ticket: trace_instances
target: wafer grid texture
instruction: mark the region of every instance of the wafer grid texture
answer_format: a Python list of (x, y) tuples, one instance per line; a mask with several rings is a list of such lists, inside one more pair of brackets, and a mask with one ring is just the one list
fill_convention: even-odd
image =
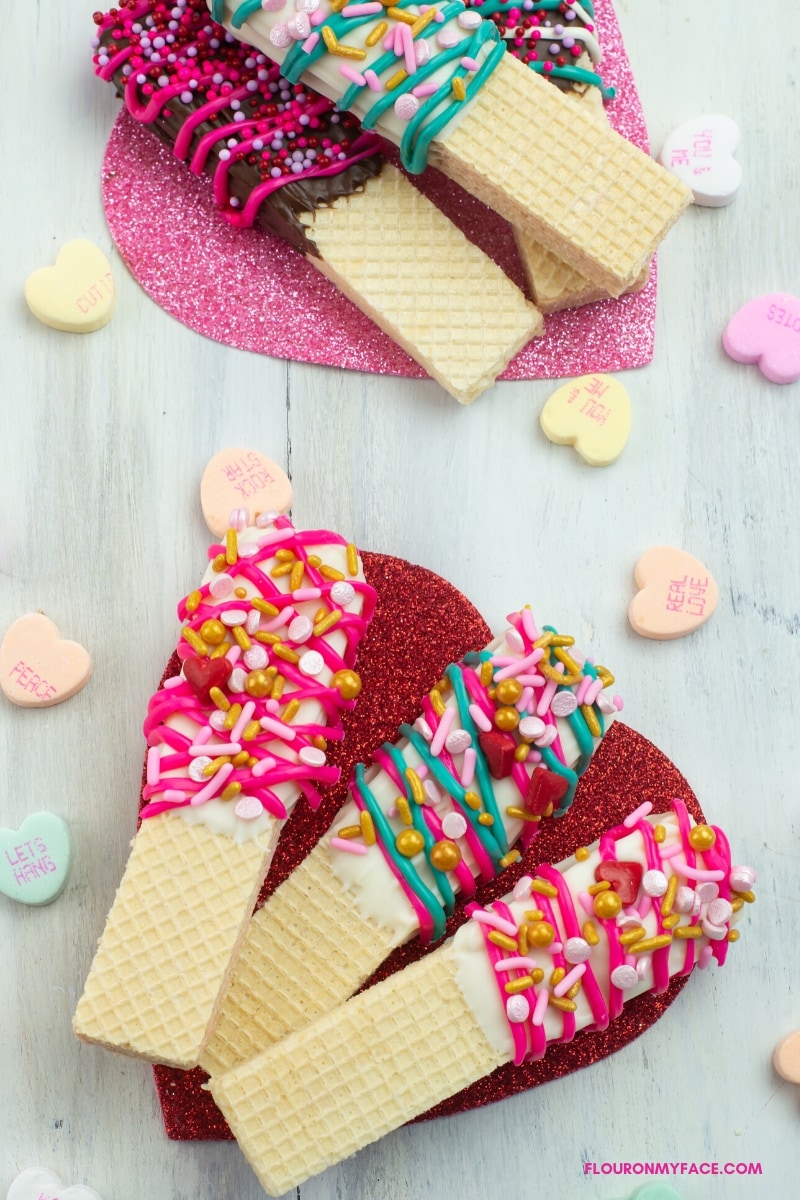
[(445, 138), (432, 144), (430, 161), (521, 229), (612, 295), (618, 295), (634, 282), (664, 235), (692, 200), (689, 189), (643, 152), (565, 98), (512, 55), (506, 54), (476, 97), (473, 108)]
[(397, 169), (387, 163), (378, 176), (367, 181), (363, 191), (320, 208), (304, 219), (321, 257), (309, 260), (451, 394), (462, 403), (469, 403), (494, 382), (517, 352), (543, 330), (542, 316), (510, 279)]
[(491, 1046), (456, 982), (456, 959), (451, 943), (356, 997), (302, 1031), (295, 1033), (253, 1060), (211, 1081), (211, 1091), (266, 1192), (275, 1197), (346, 1157), (493, 1070), (508, 1058)]
[(191, 825), (177, 814), (163, 814), (144, 821), (133, 842), (132, 851), (73, 1020), (74, 1030), (79, 1039), (155, 1062), (187, 1068), (196, 1066), (213, 1026), (234, 955), (245, 932), (272, 853), (252, 841), (239, 844), (200, 825)]
[(353, 900), (331, 868), (330, 850), (321, 842), (278, 889), (251, 921), (214, 1033), (200, 1064), (212, 1077), (248, 1059), (347, 1000), (375, 970), (401, 940), (394, 932), (360, 915)]

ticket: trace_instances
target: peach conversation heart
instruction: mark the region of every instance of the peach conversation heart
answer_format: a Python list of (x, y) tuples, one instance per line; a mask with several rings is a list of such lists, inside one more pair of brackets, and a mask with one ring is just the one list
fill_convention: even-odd
[(540, 416), (540, 424), (548, 439), (558, 444), (572, 444), (584, 460), (591, 466), (606, 466), (617, 459), (627, 443), (631, 424), (631, 406), (627, 391), (619, 381), (608, 375), (596, 374), (583, 376), (562, 386), (550, 396)]
[(777, 1073), (783, 1078), (789, 1082), (800, 1085), (800, 1030), (797, 1030), (783, 1039), (777, 1046), (773, 1055), (773, 1064)]
[(741, 167), (734, 156), (738, 148), (740, 137), (739, 127), (731, 118), (717, 114), (706, 114), (694, 118), (681, 125), (667, 137), (658, 160), (692, 189), (695, 204), (708, 207), (722, 207), (733, 200), (740, 186), (742, 175)]
[(52, 1171), (41, 1168), (30, 1168), (23, 1171), (12, 1183), (8, 1191), (6, 1200), (103, 1200), (93, 1188), (82, 1185), (63, 1186), (58, 1176)]
[(21, 617), (11, 625), (0, 644), (0, 686), (9, 700), (22, 707), (46, 707), (62, 702), (78, 692), (86, 683), (91, 675), (92, 665), (88, 652), (78, 643), (61, 638), (57, 626), (42, 613), (31, 613)]
[(646, 551), (636, 563), (634, 574), (639, 590), (629, 605), (628, 620), (633, 629), (643, 637), (659, 640), (668, 640), (684, 636), (699, 628), (714, 613), (718, 600), (718, 588), (707, 568), (694, 556), (680, 549), (657, 545)]
[(723, 334), (723, 346), (728, 355), (736, 361), (749, 364), (757, 364), (762, 374), (771, 381), (782, 384), (793, 382), (800, 378), (800, 299), (790, 294), (770, 293), (753, 299), (740, 309), (729, 322)]
[(228, 448), (214, 455), (203, 472), (200, 491), (202, 511), (208, 528), (217, 537), (223, 538), (230, 524), (240, 531), (251, 522), (250, 511), (254, 522), (259, 514), (271, 512), (286, 513), (291, 506), (293, 491), (288, 477), (279, 466), (260, 452), (243, 448)]
[(39, 269), (29, 276), (25, 286), (25, 299), (32, 313), (43, 323), (53, 328), (68, 332), (82, 333), (95, 331), (107, 323), (113, 314), (115, 299), (114, 283), (109, 262), (101, 250), (88, 240), (78, 239), (66, 243), (59, 252), (54, 266)]

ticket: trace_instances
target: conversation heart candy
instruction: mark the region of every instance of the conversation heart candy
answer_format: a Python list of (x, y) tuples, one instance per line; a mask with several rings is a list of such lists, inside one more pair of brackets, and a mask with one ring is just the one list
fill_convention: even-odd
[(626, 389), (619, 381), (608, 375), (594, 374), (583, 376), (562, 386), (550, 396), (542, 411), (540, 418), (541, 427), (549, 440), (558, 444), (572, 444), (584, 460), (591, 466), (607, 466), (618, 458), (627, 443), (631, 424), (631, 405)]
[(695, 204), (707, 207), (722, 207), (733, 201), (741, 182), (741, 167), (735, 156), (740, 140), (740, 132), (736, 123), (729, 117), (717, 114), (706, 114), (694, 118), (681, 125), (668, 136), (659, 155), (659, 162), (692, 189)]
[(649, 549), (637, 561), (634, 573), (639, 590), (629, 605), (628, 620), (633, 629), (642, 636), (658, 640), (668, 640), (684, 636), (699, 628), (713, 614), (718, 601), (718, 588), (707, 568), (695, 557), (683, 550), (665, 546), (657, 546)]
[(98, 1193), (90, 1187), (83, 1185), (73, 1185), (65, 1187), (55, 1173), (43, 1168), (29, 1168), (21, 1173), (12, 1183), (7, 1193), (6, 1200), (102, 1200)]
[(207, 526), (215, 536), (222, 537), (231, 525), (239, 529), (255, 523), (260, 514), (288, 512), (292, 501), (292, 486), (285, 472), (274, 462), (259, 452), (242, 448), (230, 448), (219, 452), (207, 464), (201, 480), (201, 506)]
[(800, 1085), (800, 1030), (797, 1030), (783, 1039), (777, 1046), (773, 1055), (773, 1064), (777, 1073), (783, 1078), (789, 1082)]
[(761, 373), (772, 382), (783, 384), (794, 382), (800, 377), (800, 299), (790, 294), (772, 293), (755, 298), (739, 309), (729, 322), (723, 334), (723, 346), (728, 355), (736, 361), (749, 364), (758, 364)]
[(32, 313), (44, 324), (66, 332), (83, 333), (98, 330), (108, 322), (113, 314), (115, 301), (115, 289), (109, 261), (101, 250), (88, 240), (79, 239), (66, 243), (60, 250), (53, 266), (40, 269), (29, 276), (25, 286), (25, 299)]
[(0, 686), (9, 700), (22, 707), (47, 707), (64, 701), (80, 690), (91, 676), (92, 665), (89, 653), (78, 643), (61, 638), (57, 626), (42, 613), (31, 613), (21, 617), (9, 628), (0, 644)]
[(34, 906), (48, 905), (61, 894), (66, 884), (72, 859), (72, 845), (68, 826), (59, 816), (48, 812), (38, 812), (28, 816), (17, 830), (0, 827), (0, 892), (21, 903)]

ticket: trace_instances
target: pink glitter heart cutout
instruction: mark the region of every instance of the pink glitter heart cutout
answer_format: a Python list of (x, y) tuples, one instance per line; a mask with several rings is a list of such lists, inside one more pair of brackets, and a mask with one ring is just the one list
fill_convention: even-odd
[[(122, 112), (110, 136), (103, 164), (103, 201), (111, 234), (125, 263), (145, 291), (166, 312), (200, 334), (233, 347), (287, 359), (381, 374), (425, 378), (423, 370), (297, 253), (261, 229), (241, 230), (229, 226), (216, 212), (209, 180), (196, 177), (149, 131)], [(638, 294), (547, 317), (545, 336), (530, 343), (513, 360), (501, 379), (556, 378), (639, 367), (653, 359), (657, 275), (654, 268), (647, 286)], [(416, 184), (521, 287), (523, 277), (510, 226), (487, 208), (434, 170)], [(614, 129), (648, 151), (646, 126), (611, 0), (595, 0), (596, 22), (604, 50), (603, 81), (617, 89), (617, 96), (607, 108)]]
[(749, 364), (756, 363), (764, 376), (772, 382), (783, 384), (793, 382), (800, 378), (800, 299), (790, 294), (770, 293), (756, 298), (741, 308), (728, 323), (723, 335), (723, 345), (728, 355), (736, 361)]

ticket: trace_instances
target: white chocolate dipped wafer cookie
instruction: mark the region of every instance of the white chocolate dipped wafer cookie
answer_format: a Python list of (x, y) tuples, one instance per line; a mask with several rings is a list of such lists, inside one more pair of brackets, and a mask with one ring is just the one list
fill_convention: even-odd
[(509, 627), (486, 649), (448, 667), (439, 686), (423, 699), (415, 725), (401, 727), (396, 744), (386, 743), (375, 753), (373, 767), (357, 766), (350, 787), (350, 796), (328, 834), (253, 917), (202, 1066), (213, 1076), (250, 1057), (344, 1001), (368, 979), (392, 949), (419, 935), (425, 943), (440, 939), (458, 902), (475, 894), (476, 879), (486, 883), (521, 856), (517, 846), (529, 844), (543, 820), (569, 809), (577, 784), (617, 711), (607, 692), (614, 677), (575, 648), (573, 638), (537, 627), (528, 608), (509, 615)]
[(655, 817), (645, 804), (592, 845), (555, 867), (540, 866), (535, 878), (523, 877), (512, 895), (486, 909), (475, 907), (470, 921), (441, 949), (364, 992), (310, 1026), (210, 1083), (212, 1092), (266, 1192), (277, 1197), (507, 1062), (542, 1056), (549, 1045), (570, 1040), (582, 1029), (603, 1029), (619, 1015), (625, 1002), (646, 991), (662, 992), (672, 978), (726, 959), (728, 945), (739, 936), (732, 926), (745, 902), (752, 900), (753, 871), (733, 865), (726, 836), (717, 827), (694, 825), (682, 801), (674, 800), (672, 812)]
[[(361, 684), (354, 668), (359, 643), (374, 608), (374, 591), (364, 580), (356, 547), (329, 531), (298, 532), (287, 517), (269, 514), (244, 529), (228, 528), (224, 543), (210, 547), (210, 566), (200, 587), (180, 603), (182, 673), (167, 679), (151, 701), (144, 729), (148, 744), (143, 819), (73, 1022), (77, 1037), (128, 1054), (184, 1068), (196, 1065), (212, 1030), (221, 997), (273, 853), (280, 828), (301, 794), (315, 805), (318, 787), (334, 782), (339, 772), (326, 761), (327, 739), (339, 737), (339, 710), (353, 705)], [(244, 524), (243, 510), (236, 510), (237, 523)]]

